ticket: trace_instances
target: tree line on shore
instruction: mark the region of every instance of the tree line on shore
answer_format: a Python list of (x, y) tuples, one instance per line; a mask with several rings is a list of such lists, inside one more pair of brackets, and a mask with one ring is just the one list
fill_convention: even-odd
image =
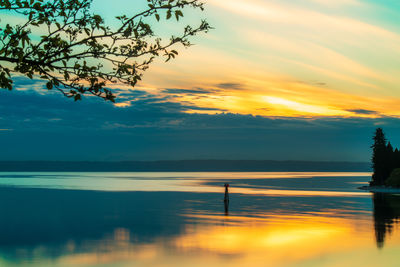
[(388, 142), (382, 129), (383, 128), (377, 128), (374, 135), (373, 139), (374, 143), (371, 147), (373, 149), (372, 162), (372, 167), (374, 172), (370, 184), (371, 186), (384, 185), (400, 187), (400, 152), (398, 148), (393, 148), (392, 144)]

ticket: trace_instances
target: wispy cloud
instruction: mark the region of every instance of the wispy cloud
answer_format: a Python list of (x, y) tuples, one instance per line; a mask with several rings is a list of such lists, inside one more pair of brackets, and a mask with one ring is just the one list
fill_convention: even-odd
[(333, 1), (329, 0), (311, 0), (311, 2), (322, 5), (330, 7), (340, 7), (355, 6), (359, 7), (365, 5), (365, 4), (357, 0), (337, 0)]
[(206, 89), (200, 88), (184, 89), (171, 88), (167, 88), (162, 90), (162, 92), (169, 94), (184, 94), (184, 95), (188, 94), (192, 95), (203, 94), (212, 94), (216, 92), (215, 90)]
[(223, 83), (220, 83), (215, 86), (222, 89), (232, 89), (230, 90), (235, 89), (235, 90), (238, 89), (242, 89), (244, 86), (242, 84), (238, 83), (232, 83), (227, 82)]
[(364, 114), (368, 115), (373, 114), (378, 114), (378, 112), (373, 110), (357, 109), (350, 109), (347, 111), (352, 112), (356, 114)]

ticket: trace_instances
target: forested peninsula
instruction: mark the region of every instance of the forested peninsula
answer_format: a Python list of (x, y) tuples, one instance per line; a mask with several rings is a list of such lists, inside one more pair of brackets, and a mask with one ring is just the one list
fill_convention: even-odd
[(377, 128), (373, 137), (374, 144), (371, 147), (373, 151), (372, 158), (372, 165), (373, 171), (372, 179), (370, 182), (370, 186), (380, 186), (395, 187), (400, 188), (400, 152), (398, 148), (393, 148), (392, 144), (386, 139), (382, 128)]

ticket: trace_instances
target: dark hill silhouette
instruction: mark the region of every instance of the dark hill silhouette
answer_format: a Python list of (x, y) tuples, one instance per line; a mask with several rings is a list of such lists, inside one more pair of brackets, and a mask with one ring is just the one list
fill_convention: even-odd
[(366, 162), (334, 162), (300, 161), (285, 161), (263, 160), (179, 160), (171, 161), (131, 161), (109, 162), (81, 161), (71, 162), (73, 161), (0, 161), (0, 171), (59, 171), (102, 172), (157, 171), (161, 171), (165, 172), (172, 171), (185, 171), (189, 172), (208, 171), (247, 171), (251, 172), (264, 171), (328, 171), (336, 172), (345, 171), (371, 171), (370, 164)]

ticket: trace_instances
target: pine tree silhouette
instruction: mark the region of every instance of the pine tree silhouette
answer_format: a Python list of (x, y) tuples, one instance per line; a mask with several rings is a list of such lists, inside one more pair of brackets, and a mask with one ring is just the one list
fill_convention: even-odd
[(372, 162), (372, 167), (374, 171), (370, 185), (384, 185), (385, 180), (388, 176), (387, 158), (388, 152), (387, 154), (388, 149), (386, 143), (386, 139), (382, 128), (377, 128), (374, 135), (373, 139), (374, 143), (371, 147), (373, 149)]
[(395, 167), (395, 156), (393, 148), (390, 142), (389, 141), (386, 148), (385, 161), (385, 167), (386, 165), (385, 171), (385, 175), (383, 176), (387, 177), (384, 179), (388, 178)]
[(394, 157), (393, 155), (394, 161), (394, 168), (400, 168), (400, 151), (396, 148), (394, 151)]

